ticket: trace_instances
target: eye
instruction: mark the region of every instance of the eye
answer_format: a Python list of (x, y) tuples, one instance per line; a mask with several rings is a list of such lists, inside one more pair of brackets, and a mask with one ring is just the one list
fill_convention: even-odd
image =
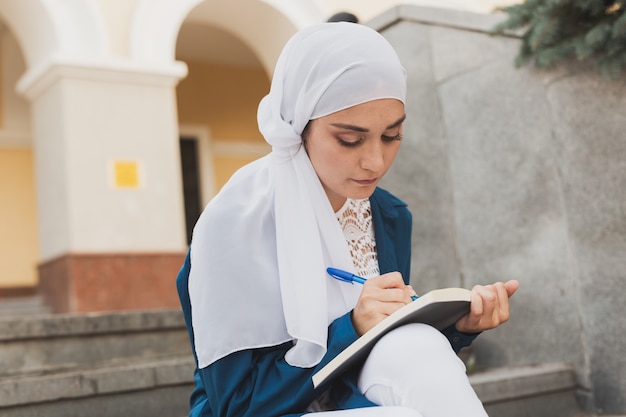
[(401, 133), (398, 134), (394, 136), (382, 135), (381, 139), (385, 142), (401, 141), (403, 137)]
[(354, 135), (355, 136), (350, 136), (349, 138), (339, 137), (338, 135), (337, 139), (338, 143), (342, 146), (349, 147), (354, 147), (358, 146), (362, 143), (364, 139), (362, 136), (358, 136)]

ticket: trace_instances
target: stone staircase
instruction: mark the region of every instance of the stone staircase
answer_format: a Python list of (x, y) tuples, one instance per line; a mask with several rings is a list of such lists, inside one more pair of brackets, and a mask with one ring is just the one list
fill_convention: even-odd
[(48, 417), (89, 416), (182, 416), (187, 414), (189, 394), (192, 388), (193, 362), (182, 314), (175, 310), (83, 314), (79, 315), (36, 315), (0, 317), (0, 414), (4, 417), (44, 416)]
[[(4, 417), (24, 417), (119, 416), (182, 417), (188, 413), (188, 398), (192, 388), (194, 365), (182, 314), (175, 310), (126, 312), (73, 315), (0, 315), (0, 414)], [(491, 417), (575, 417), (583, 415), (576, 402), (576, 380), (573, 368), (560, 364), (521, 368), (500, 369), (472, 374), (470, 379)]]

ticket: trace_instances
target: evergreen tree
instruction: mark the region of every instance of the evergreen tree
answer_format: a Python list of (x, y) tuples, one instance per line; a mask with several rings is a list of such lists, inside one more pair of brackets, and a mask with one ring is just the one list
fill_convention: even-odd
[(494, 28), (494, 34), (510, 30), (523, 29), (522, 43), (516, 61), (517, 67), (533, 60), (538, 67), (552, 67), (572, 59), (593, 62), (607, 78), (618, 78), (626, 62), (626, 0), (526, 0), (522, 3), (500, 9), (508, 14), (508, 19)]

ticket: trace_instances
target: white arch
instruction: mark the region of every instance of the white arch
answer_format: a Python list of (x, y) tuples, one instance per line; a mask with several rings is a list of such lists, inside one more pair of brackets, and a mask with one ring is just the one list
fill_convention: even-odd
[(175, 59), (176, 40), (182, 23), (187, 19), (220, 27), (238, 37), (254, 51), (267, 72), (271, 75), (276, 60), (284, 44), (293, 33), (300, 28), (324, 20), (324, 10), (314, 2), (303, 0), (241, 0), (235, 1), (171, 0), (140, 0), (131, 32), (130, 56), (141, 61), (166, 63)]
[(191, 10), (204, 0), (139, 0), (130, 30), (129, 51), (130, 58), (143, 62), (169, 63), (174, 60), (177, 36), (183, 21)]
[(28, 69), (45, 64), (55, 58), (77, 55), (81, 57), (86, 57), (106, 54), (108, 50), (108, 43), (104, 26), (99, 14), (96, 0), (1, 0), (0, 5), (0, 16), (16, 37), (23, 51)]
[(328, 12), (328, 8), (319, 0), (260, 0), (265, 3), (266, 3), (287, 17), (295, 26), (298, 29), (317, 23), (323, 22), (329, 17)]
[(101, 57), (109, 54), (109, 41), (97, 0), (41, 0), (48, 11), (55, 25), (55, 29), (58, 34), (60, 50), (54, 53), (58, 56)]
[(0, 16), (13, 33), (19, 44), (22, 50), (27, 67), (31, 67), (42, 61), (53, 51), (59, 49), (60, 40), (50, 13), (41, 0), (4, 0), (0, 2)]

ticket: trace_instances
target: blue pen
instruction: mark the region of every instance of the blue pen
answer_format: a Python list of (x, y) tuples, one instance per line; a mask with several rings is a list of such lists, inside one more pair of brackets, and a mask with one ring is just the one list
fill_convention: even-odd
[[(328, 274), (334, 278), (340, 281), (351, 283), (356, 282), (360, 284), (365, 284), (366, 278), (361, 277), (346, 271), (340, 269), (328, 267), (327, 270)], [(413, 301), (419, 298), (415, 295), (410, 297)]]

